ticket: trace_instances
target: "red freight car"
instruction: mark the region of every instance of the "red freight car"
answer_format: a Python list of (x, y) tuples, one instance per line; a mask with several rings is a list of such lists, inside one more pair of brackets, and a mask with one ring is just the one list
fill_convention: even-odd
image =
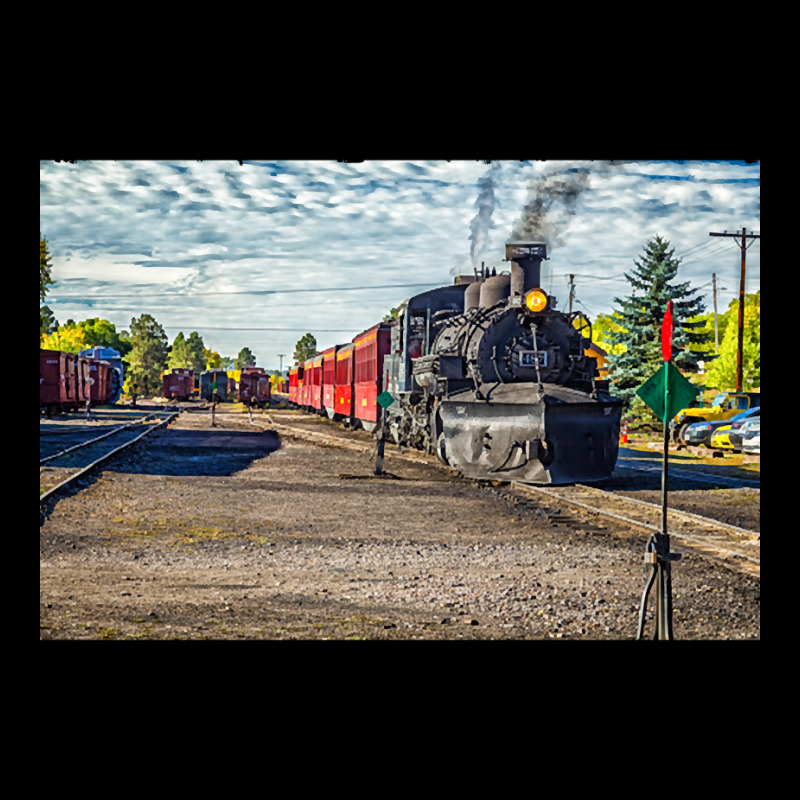
[(67, 405), (61, 409), (75, 411), (84, 406), (89, 398), (89, 366), (86, 359), (76, 354), (66, 352), (66, 375)]
[(40, 349), (40, 409), (44, 409), (48, 416), (65, 408), (68, 402), (67, 380), (68, 376), (66, 353), (60, 351)]
[(108, 403), (112, 394), (112, 368), (109, 362), (92, 358), (87, 358), (89, 369), (89, 374), (91, 379), (89, 394), (92, 405), (102, 405)]
[(322, 356), (323, 363), (322, 374), (322, 408), (329, 418), (333, 419), (335, 412), (335, 392), (336, 356), (339, 346), (333, 346), (323, 351)]
[(383, 358), (390, 352), (391, 338), (391, 328), (389, 324), (381, 323), (354, 338), (355, 351), (354, 362), (354, 414), (367, 431), (373, 431), (377, 425), (378, 413), (377, 397), (383, 390)]
[(336, 355), (336, 369), (334, 393), (334, 419), (341, 419), (351, 423), (353, 419), (353, 402), (354, 398), (353, 389), (354, 370), (353, 370), (355, 346), (352, 342), (340, 347)]
[(270, 401), (270, 387), (269, 376), (264, 368), (256, 367), (244, 367), (241, 372), (237, 399), (246, 405), (261, 407), (268, 406)]
[(163, 385), (162, 396), (173, 401), (184, 401), (188, 400), (192, 397), (194, 388), (194, 375), (192, 369), (184, 368), (179, 369), (175, 369), (163, 376)]

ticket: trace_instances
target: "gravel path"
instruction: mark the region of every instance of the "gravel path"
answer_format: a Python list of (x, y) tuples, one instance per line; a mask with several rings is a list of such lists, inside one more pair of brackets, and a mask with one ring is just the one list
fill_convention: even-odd
[[(572, 509), (518, 502), (504, 487), (465, 482), (438, 465), (402, 462), (388, 453), (384, 468), (396, 477), (375, 479), (364, 455), (254, 431), (245, 418), (211, 428), (208, 416), (187, 414), (90, 480), (82, 490), (50, 503), (40, 523), (40, 639), (144, 638), (149, 639), (635, 639), (642, 588), (646, 533), (585, 521)], [(687, 552), (673, 569), (675, 639), (760, 639), (760, 581), (723, 562)], [(647, 633), (651, 637), (653, 604), (650, 600)]]

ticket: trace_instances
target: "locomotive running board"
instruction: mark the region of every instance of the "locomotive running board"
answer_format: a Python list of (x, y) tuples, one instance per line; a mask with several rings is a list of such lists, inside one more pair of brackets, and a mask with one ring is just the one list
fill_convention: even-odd
[(489, 399), (476, 399), (471, 391), (452, 396), (438, 406), (443, 435), (440, 442), (446, 462), (466, 477), (487, 480), (519, 481), (537, 484), (561, 484), (599, 480), (609, 477), (615, 466), (618, 452), (621, 402), (610, 398), (594, 401), (583, 393), (553, 385), (544, 384), (544, 393), (541, 397), (536, 386), (529, 384), (506, 384), (489, 393)]

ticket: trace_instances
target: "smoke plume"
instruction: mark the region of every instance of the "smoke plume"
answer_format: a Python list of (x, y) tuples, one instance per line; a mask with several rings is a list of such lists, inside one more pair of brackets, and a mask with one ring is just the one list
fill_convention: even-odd
[(554, 161), (545, 167), (544, 171), (531, 181), (528, 190), (528, 198), (522, 209), (520, 217), (514, 224), (510, 239), (514, 241), (530, 241), (545, 242), (548, 246), (548, 252), (563, 243), (562, 238), (568, 227), (581, 194), (588, 185), (591, 173), (589, 166), (569, 167)]
[(495, 205), (494, 188), (499, 183), (501, 166), (499, 162), (493, 161), (485, 175), (478, 180), (478, 196), (473, 206), (478, 210), (470, 225), (471, 233), (469, 237), (471, 241), (470, 254), (473, 266), (476, 270), (480, 265), (481, 257), (486, 249), (490, 231), (493, 226), (492, 217)]

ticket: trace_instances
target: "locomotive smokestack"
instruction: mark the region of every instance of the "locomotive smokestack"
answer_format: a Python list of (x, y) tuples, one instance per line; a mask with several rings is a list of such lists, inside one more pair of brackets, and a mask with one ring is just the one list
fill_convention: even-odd
[(507, 242), (506, 247), (506, 261), (512, 262), (511, 269), (511, 296), (518, 295), (523, 295), (531, 289), (540, 287), (540, 279), (541, 261), (547, 259), (546, 244), (539, 242)]

